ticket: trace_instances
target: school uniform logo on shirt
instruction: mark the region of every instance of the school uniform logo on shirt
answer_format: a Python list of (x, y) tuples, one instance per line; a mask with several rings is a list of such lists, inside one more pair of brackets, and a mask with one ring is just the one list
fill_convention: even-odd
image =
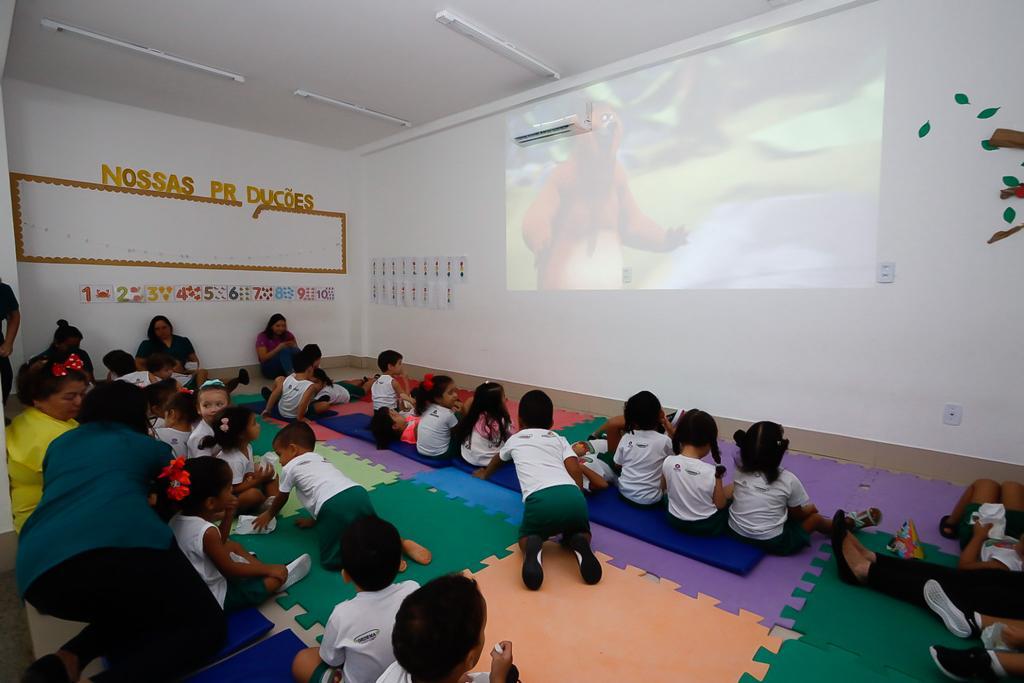
[(380, 632), (380, 629), (373, 629), (357, 636), (353, 639), (355, 643), (360, 644), (365, 644), (371, 642), (376, 639)]

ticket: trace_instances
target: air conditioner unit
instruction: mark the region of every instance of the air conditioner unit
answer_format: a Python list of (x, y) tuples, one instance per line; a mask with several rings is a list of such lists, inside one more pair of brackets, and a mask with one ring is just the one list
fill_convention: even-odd
[(588, 102), (584, 116), (573, 114), (550, 121), (535, 124), (527, 131), (513, 137), (514, 142), (520, 146), (527, 146), (558, 138), (592, 132), (592, 104)]

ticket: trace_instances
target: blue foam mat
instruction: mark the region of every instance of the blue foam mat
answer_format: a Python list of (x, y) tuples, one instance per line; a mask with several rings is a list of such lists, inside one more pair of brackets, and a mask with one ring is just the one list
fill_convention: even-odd
[[(510, 462), (504, 464), (486, 480), (492, 482), (504, 488), (517, 492), (521, 491), (514, 465)], [(453, 459), (452, 464), (460, 470), (471, 474), (479, 469), (465, 461), (461, 458)]]
[[(372, 443), (377, 442), (369, 429), (371, 416), (360, 414), (347, 415), (316, 419), (318, 423), (328, 428), (351, 437)], [(388, 445), (388, 449), (422, 464), (435, 468), (449, 467), (452, 461), (447, 458), (433, 458), (420, 455), (414, 445), (397, 440)]]
[(292, 683), (291, 669), (294, 658), (298, 652), (307, 646), (290, 630), (285, 630), (187, 679), (185, 683)]
[[(266, 406), (266, 401), (258, 400), (240, 404), (258, 415), (262, 413)], [(272, 418), (287, 422), (293, 422), (295, 418), (289, 418), (280, 414), (276, 405), (271, 413)], [(329, 411), (320, 415), (316, 418), (310, 418), (317, 422), (323, 419), (333, 417), (339, 414), (334, 411)]]
[(453, 467), (429, 470), (415, 475), (413, 480), (435, 488), (453, 497), (457, 497), (492, 512), (504, 514), (512, 524), (520, 524), (522, 520), (523, 506), (521, 495), (515, 492), (472, 476)]

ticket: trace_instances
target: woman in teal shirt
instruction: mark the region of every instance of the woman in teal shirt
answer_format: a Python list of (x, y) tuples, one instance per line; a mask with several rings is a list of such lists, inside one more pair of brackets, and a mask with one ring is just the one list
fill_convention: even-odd
[(100, 655), (116, 660), (117, 666), (91, 679), (103, 683), (172, 680), (203, 664), (222, 644), (226, 631), (225, 616), (215, 597), (175, 544), (170, 530), (148, 503), (149, 489), (173, 457), (170, 446), (148, 437), (147, 401), (142, 390), (123, 381), (101, 384), (87, 395), (79, 417), (80, 427), (53, 440), (43, 462), (43, 497), (23, 527), (19, 539), (16, 573), (19, 594), (44, 614), (88, 624), (55, 654), (36, 660), (24, 681), (76, 681), (87, 664)]
[[(209, 377), (208, 371), (200, 366), (200, 361), (189, 338), (174, 334), (172, 325), (168, 318), (158, 314), (150, 321), (147, 331), (147, 338), (140, 343), (136, 353), (136, 365), (139, 370), (146, 369), (145, 361), (151, 354), (158, 353), (169, 355), (177, 361), (174, 378), (183, 386), (194, 389), (202, 385)], [(224, 381), (229, 394), (240, 384), (245, 385), (249, 384), (249, 374), (243, 367), (239, 372), (238, 376)]]

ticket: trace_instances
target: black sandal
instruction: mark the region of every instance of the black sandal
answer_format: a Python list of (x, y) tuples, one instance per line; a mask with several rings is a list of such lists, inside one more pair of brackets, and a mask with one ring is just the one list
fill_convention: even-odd
[(846, 513), (841, 509), (836, 511), (832, 519), (832, 527), (831, 540), (833, 551), (833, 555), (836, 561), (839, 577), (844, 583), (856, 585), (860, 584), (848, 563), (843, 552), (843, 542), (848, 532), (846, 524)]
[(958, 526), (950, 521), (951, 515), (946, 515), (941, 518), (939, 527), (940, 535), (946, 539), (959, 539)]

